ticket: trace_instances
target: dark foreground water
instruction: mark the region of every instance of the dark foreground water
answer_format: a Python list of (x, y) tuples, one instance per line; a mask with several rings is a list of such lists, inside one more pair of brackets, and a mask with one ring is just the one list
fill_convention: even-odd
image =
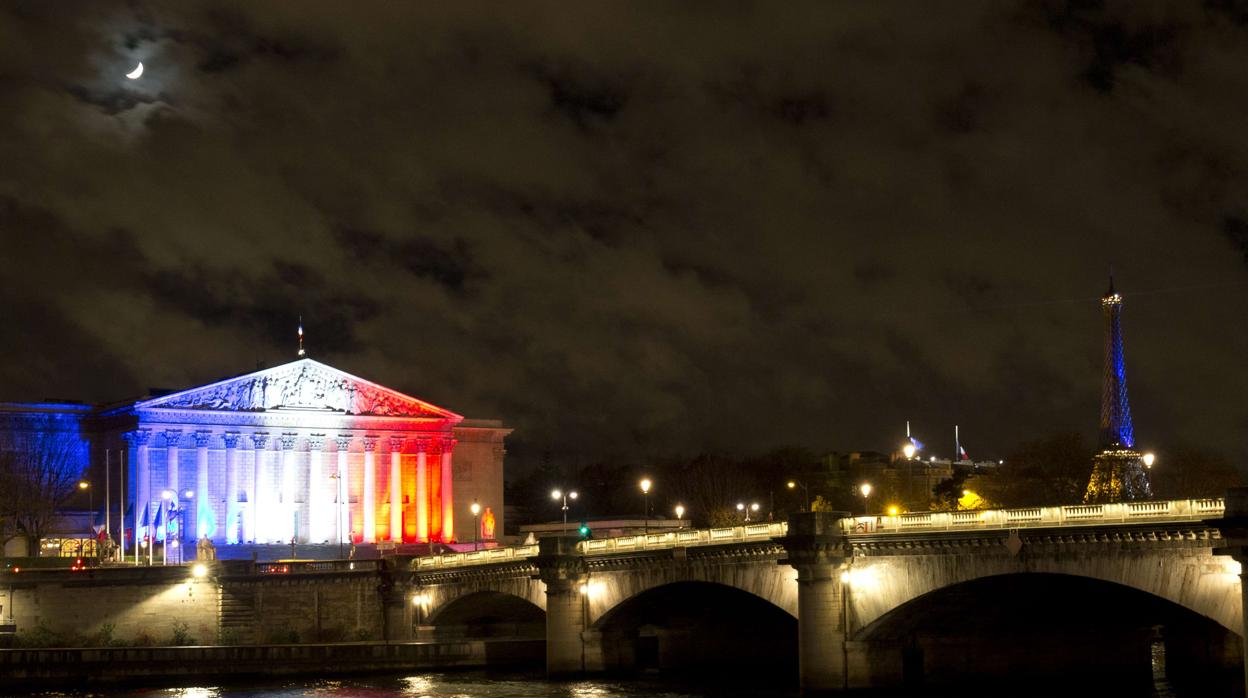
[[(359, 677), (341, 679), (276, 681), (214, 686), (152, 687), (134, 687), (87, 691), (24, 693), (19, 695), (52, 698), (89, 698), (95, 696), (138, 698), (285, 698), (308, 697), (341, 698), (634, 698), (704, 698), (723, 696), (797, 698), (799, 694), (795, 688), (737, 681), (729, 682), (710, 677), (703, 680), (645, 678), (556, 682), (546, 680), (539, 674), (513, 674), (493, 672), (457, 672)], [(1160, 680), (1151, 695), (1155, 698), (1170, 698), (1176, 695)], [(1048, 695), (1078, 696), (1082, 694), (1073, 686), (1071, 690)], [(945, 693), (919, 693), (911, 698), (941, 695)], [(0, 686), (0, 696), (17, 695), (8, 693)], [(1005, 690), (999, 695), (1010, 695), (1012, 691)]]
[[(120, 688), (92, 691), (52, 692), (29, 694), (51, 698), (87, 698), (93, 696), (121, 696), (137, 698), (239, 698), (255, 696), (266, 698), (322, 697), (327, 698), (594, 698), (618, 697), (705, 698), (713, 696), (741, 696), (747, 698), (761, 698), (765, 696), (795, 697), (799, 694), (793, 689), (725, 682), (657, 679), (587, 680), (560, 682), (547, 681), (539, 675), (473, 672), (393, 676), (356, 677), (347, 679), (258, 682), (237, 685), (201, 686), (170, 688)], [(0, 695), (6, 695), (0, 686)]]

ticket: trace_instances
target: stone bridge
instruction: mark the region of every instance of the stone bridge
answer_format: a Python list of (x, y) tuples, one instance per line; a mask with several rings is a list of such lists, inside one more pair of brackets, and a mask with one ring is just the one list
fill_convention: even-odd
[(1111, 675), (1151, 686), (1157, 648), (1165, 648), (1166, 676), (1177, 682), (1218, 676), (1233, 684), (1239, 681), (1244, 630), (1239, 548), (1223, 549), (1224, 500), (1210, 499), (854, 518), (825, 512), (794, 515), (788, 523), (762, 523), (722, 529), (686, 530), (599, 540), (542, 539), (540, 544), (414, 559), (409, 574), (410, 612), (420, 638), (545, 635), (547, 672), (554, 675), (651, 667), (728, 666), (747, 661), (798, 677), (805, 693), (834, 692), (861, 687), (932, 686), (959, 681), (959, 676), (1052, 676), (1056, 670), (1091, 681)]

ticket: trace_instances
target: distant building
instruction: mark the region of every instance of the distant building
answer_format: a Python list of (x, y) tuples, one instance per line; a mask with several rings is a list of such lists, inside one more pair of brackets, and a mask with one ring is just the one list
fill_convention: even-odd
[(1101, 451), (1094, 457), (1092, 471), (1084, 499), (1085, 503), (1101, 503), (1149, 499), (1152, 495), (1144, 455), (1137, 450), (1127, 391), (1125, 356), (1121, 320), (1123, 297), (1115, 291), (1111, 275), (1109, 289), (1101, 301), (1105, 322), (1104, 368), (1099, 438)]
[(476, 500), (482, 508), (480, 540), (502, 532), (504, 439), (511, 431), (495, 420), (473, 420), (304, 357), (280, 366), (173, 393), (99, 407), (68, 403), (0, 404), (0, 445), (17, 448), (27, 435), (50, 429), (73, 440), (80, 471), (93, 482), (96, 509), (105, 506), (105, 462), (110, 463), (113, 538), (121, 532), (119, 500), (123, 492), (129, 513), (124, 525), (131, 548), (135, 529), (142, 535), (159, 516), (169, 523), (152, 532), (159, 541), (168, 533), (188, 540), (205, 536), (218, 545), (246, 543), (318, 543), (445, 542), (473, 540), (471, 504)]

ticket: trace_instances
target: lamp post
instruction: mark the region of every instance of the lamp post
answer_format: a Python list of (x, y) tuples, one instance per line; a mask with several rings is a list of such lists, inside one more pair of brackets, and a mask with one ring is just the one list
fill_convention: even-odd
[(336, 471), (329, 477), (335, 481), (337, 518), (337, 524), (335, 527), (337, 531), (339, 554), (339, 560), (343, 559), (343, 520), (342, 509), (343, 501), (341, 482), (342, 484), (341, 473)]
[(478, 550), (479, 532), (480, 531), (478, 518), (481, 510), (479, 503), (474, 499), (470, 507), (470, 510), (474, 517), (474, 551)]
[(648, 535), (648, 521), (649, 515), (648, 494), (652, 485), (651, 479), (644, 478), (640, 481), (639, 485), (643, 493), (644, 516), (643, 527), (643, 531), (645, 535)]
[(869, 515), (869, 497), (872, 490), (872, 487), (870, 483), (864, 483), (860, 485), (859, 490), (864, 498), (864, 515)]
[(683, 528), (683, 516), (686, 510), (683, 504), (676, 504), (674, 511), (677, 516), (679, 525), (678, 528)]
[(92, 535), (94, 535), (94, 528), (95, 514), (93, 502), (93, 492), (88, 481), (84, 480), (78, 482), (78, 489), (88, 491), (89, 497), (90, 520), (89, 525), (89, 530)]
[(789, 480), (786, 484), (789, 490), (793, 490), (797, 487), (801, 487), (804, 495), (805, 507), (805, 511), (810, 512), (810, 501), (808, 487), (802, 482), (794, 480)]
[(1151, 468), (1156, 460), (1156, 455), (1151, 452), (1147, 452), (1142, 455), (1141, 461), (1147, 470)]
[(553, 489), (550, 497), (554, 500), (558, 500), (562, 499), (562, 519), (563, 525), (561, 531), (561, 535), (566, 533), (569, 506), (568, 501), (571, 500), (575, 501), (578, 497), (578, 493), (575, 490), (566, 492), (566, 493), (559, 489)]
[(747, 505), (742, 502), (738, 502), (736, 506), (737, 510), (743, 513), (744, 517), (744, 522), (747, 523), (751, 521), (751, 513), (757, 513), (761, 507), (757, 502)]

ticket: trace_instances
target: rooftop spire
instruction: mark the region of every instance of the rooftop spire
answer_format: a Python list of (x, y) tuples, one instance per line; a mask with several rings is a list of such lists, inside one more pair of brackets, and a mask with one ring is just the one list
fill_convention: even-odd
[(297, 357), (302, 358), (306, 356), (306, 352), (303, 344), (304, 332), (302, 324), (302, 318), (300, 314), (299, 318), (297, 334), (298, 334), (298, 346)]

